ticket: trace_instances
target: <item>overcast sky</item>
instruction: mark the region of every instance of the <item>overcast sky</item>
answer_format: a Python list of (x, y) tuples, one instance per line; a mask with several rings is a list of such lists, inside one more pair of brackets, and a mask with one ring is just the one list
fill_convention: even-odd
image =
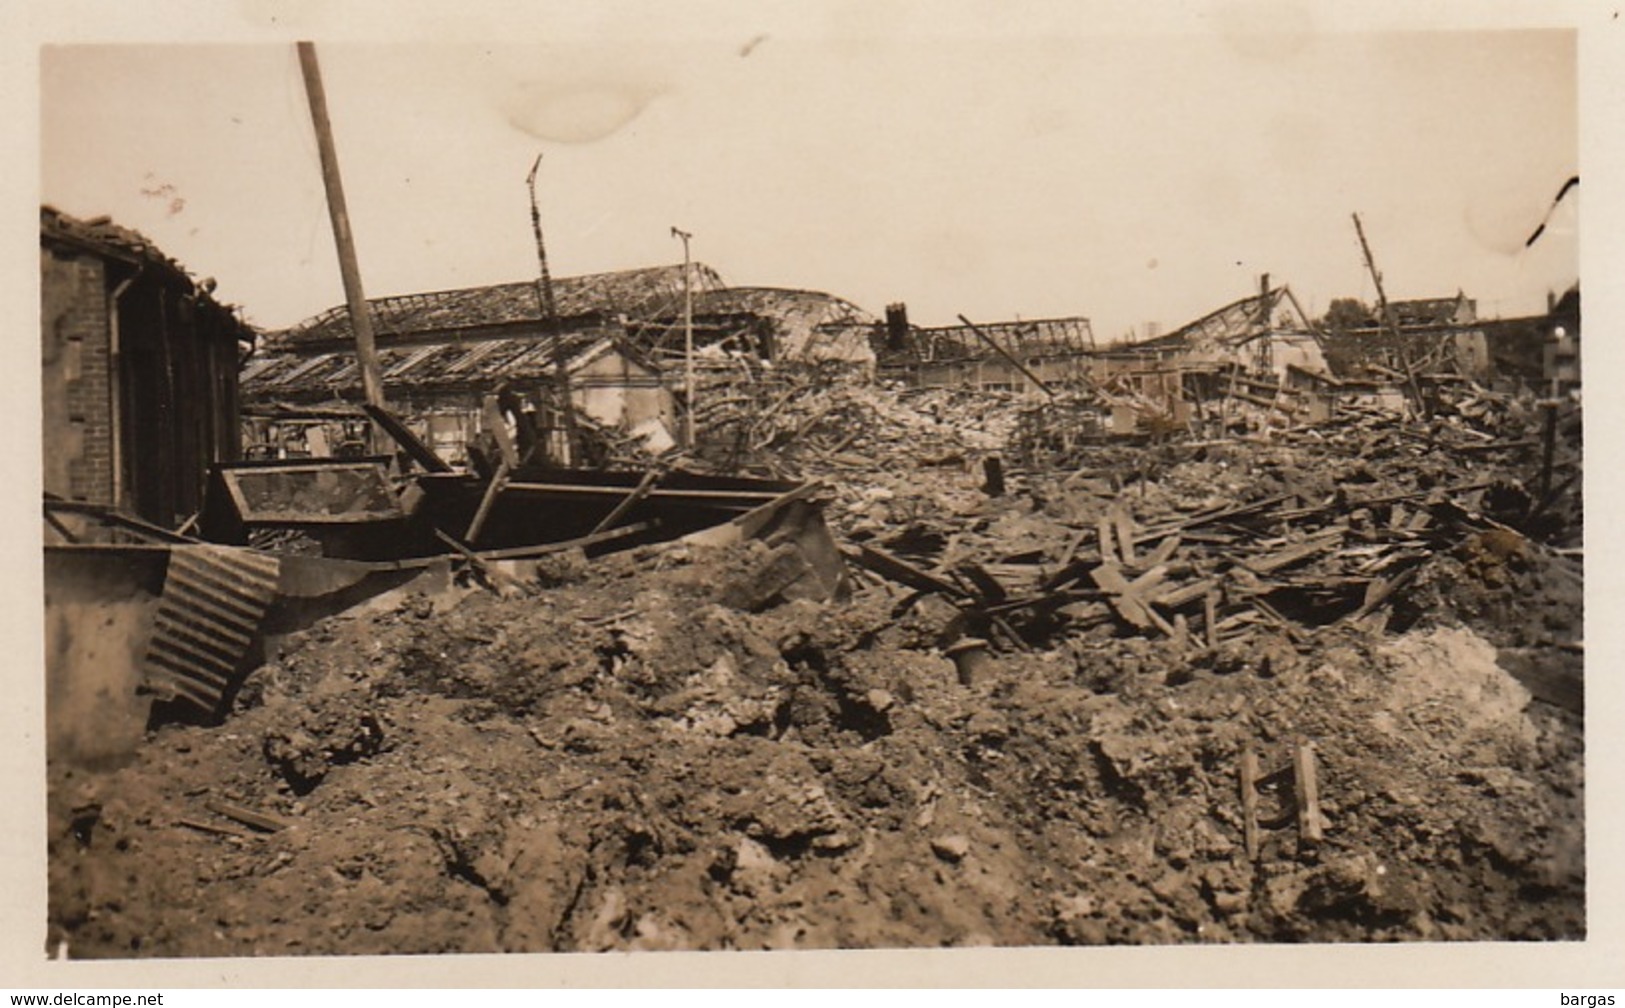
[[(681, 261), (671, 225), (693, 232), (693, 253), (731, 283), (824, 289), (879, 314), (890, 301), (907, 301), (914, 322), (1086, 315), (1103, 341), (1150, 321), (1168, 329), (1255, 290), (1260, 272), (1289, 283), (1312, 312), (1339, 296), (1373, 297), (1349, 214), (1360, 212), (1392, 298), (1472, 295), (1485, 315), (1531, 314), (1578, 277), (1578, 193), (1565, 200), (1535, 248), (1523, 247), (1565, 180), (1578, 172), (1575, 38), (1571, 31), (1327, 31), (1289, 17), (1191, 20), (1188, 32), (1107, 35), (1005, 26), (984, 34), (919, 18), (784, 16), (755, 25), (747, 16), (678, 32), (637, 21), (547, 44), (318, 44), (367, 294), (379, 296), (528, 279), (536, 270), (524, 176), (540, 152), (542, 214), (555, 276)], [(149, 235), (263, 327), (281, 327), (343, 301), (297, 58), (290, 44), (190, 45), (56, 45), (41, 52), (42, 199), (76, 215), (106, 214)]]

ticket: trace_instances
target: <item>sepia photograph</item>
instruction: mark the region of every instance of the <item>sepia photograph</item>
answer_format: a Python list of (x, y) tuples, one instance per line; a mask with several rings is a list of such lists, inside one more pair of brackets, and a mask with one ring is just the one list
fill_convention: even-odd
[(1586, 943), (1597, 902), (1588, 865), (1581, 260), (1580, 32), (1572, 20), (1467, 27), (1406, 18), (1341, 20), (1333, 7), (1261, 1), (1163, 13), (1144, 31), (1120, 11), (934, 21), (927, 9), (837, 4), (691, 21), (678, 8), (544, 16), (371, 38), (311, 13), (234, 38), (45, 39), (37, 47), (43, 725), (43, 903), (26, 943), (39, 960), (187, 960), (549, 953)]

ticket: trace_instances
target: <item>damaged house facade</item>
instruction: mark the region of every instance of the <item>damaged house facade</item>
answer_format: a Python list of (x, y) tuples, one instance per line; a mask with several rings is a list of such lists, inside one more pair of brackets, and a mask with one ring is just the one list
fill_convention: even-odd
[(119, 509), (157, 525), (173, 529), (202, 508), (208, 465), (238, 458), (239, 360), (254, 348), (256, 333), (230, 309), (211, 298), (212, 282), (195, 283), (185, 270), (140, 234), (103, 218), (82, 220), (44, 206), (40, 215), (42, 387), (45, 493), (62, 500)]

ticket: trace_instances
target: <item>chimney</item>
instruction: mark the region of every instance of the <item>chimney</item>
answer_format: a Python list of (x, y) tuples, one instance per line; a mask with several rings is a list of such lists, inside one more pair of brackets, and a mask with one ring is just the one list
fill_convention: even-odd
[(899, 302), (886, 306), (887, 349), (898, 353), (906, 348), (909, 329), (906, 304)]

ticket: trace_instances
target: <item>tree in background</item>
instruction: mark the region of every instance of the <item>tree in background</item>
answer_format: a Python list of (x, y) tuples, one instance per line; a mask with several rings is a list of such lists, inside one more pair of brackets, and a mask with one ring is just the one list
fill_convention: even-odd
[(1376, 319), (1373, 309), (1356, 298), (1333, 298), (1319, 324), (1323, 330), (1340, 333), (1376, 325)]
[(1376, 319), (1372, 309), (1357, 298), (1334, 298), (1319, 322), (1319, 327), (1324, 334), (1323, 349), (1328, 365), (1333, 374), (1344, 377), (1358, 373), (1369, 349), (1353, 331), (1376, 326)]

